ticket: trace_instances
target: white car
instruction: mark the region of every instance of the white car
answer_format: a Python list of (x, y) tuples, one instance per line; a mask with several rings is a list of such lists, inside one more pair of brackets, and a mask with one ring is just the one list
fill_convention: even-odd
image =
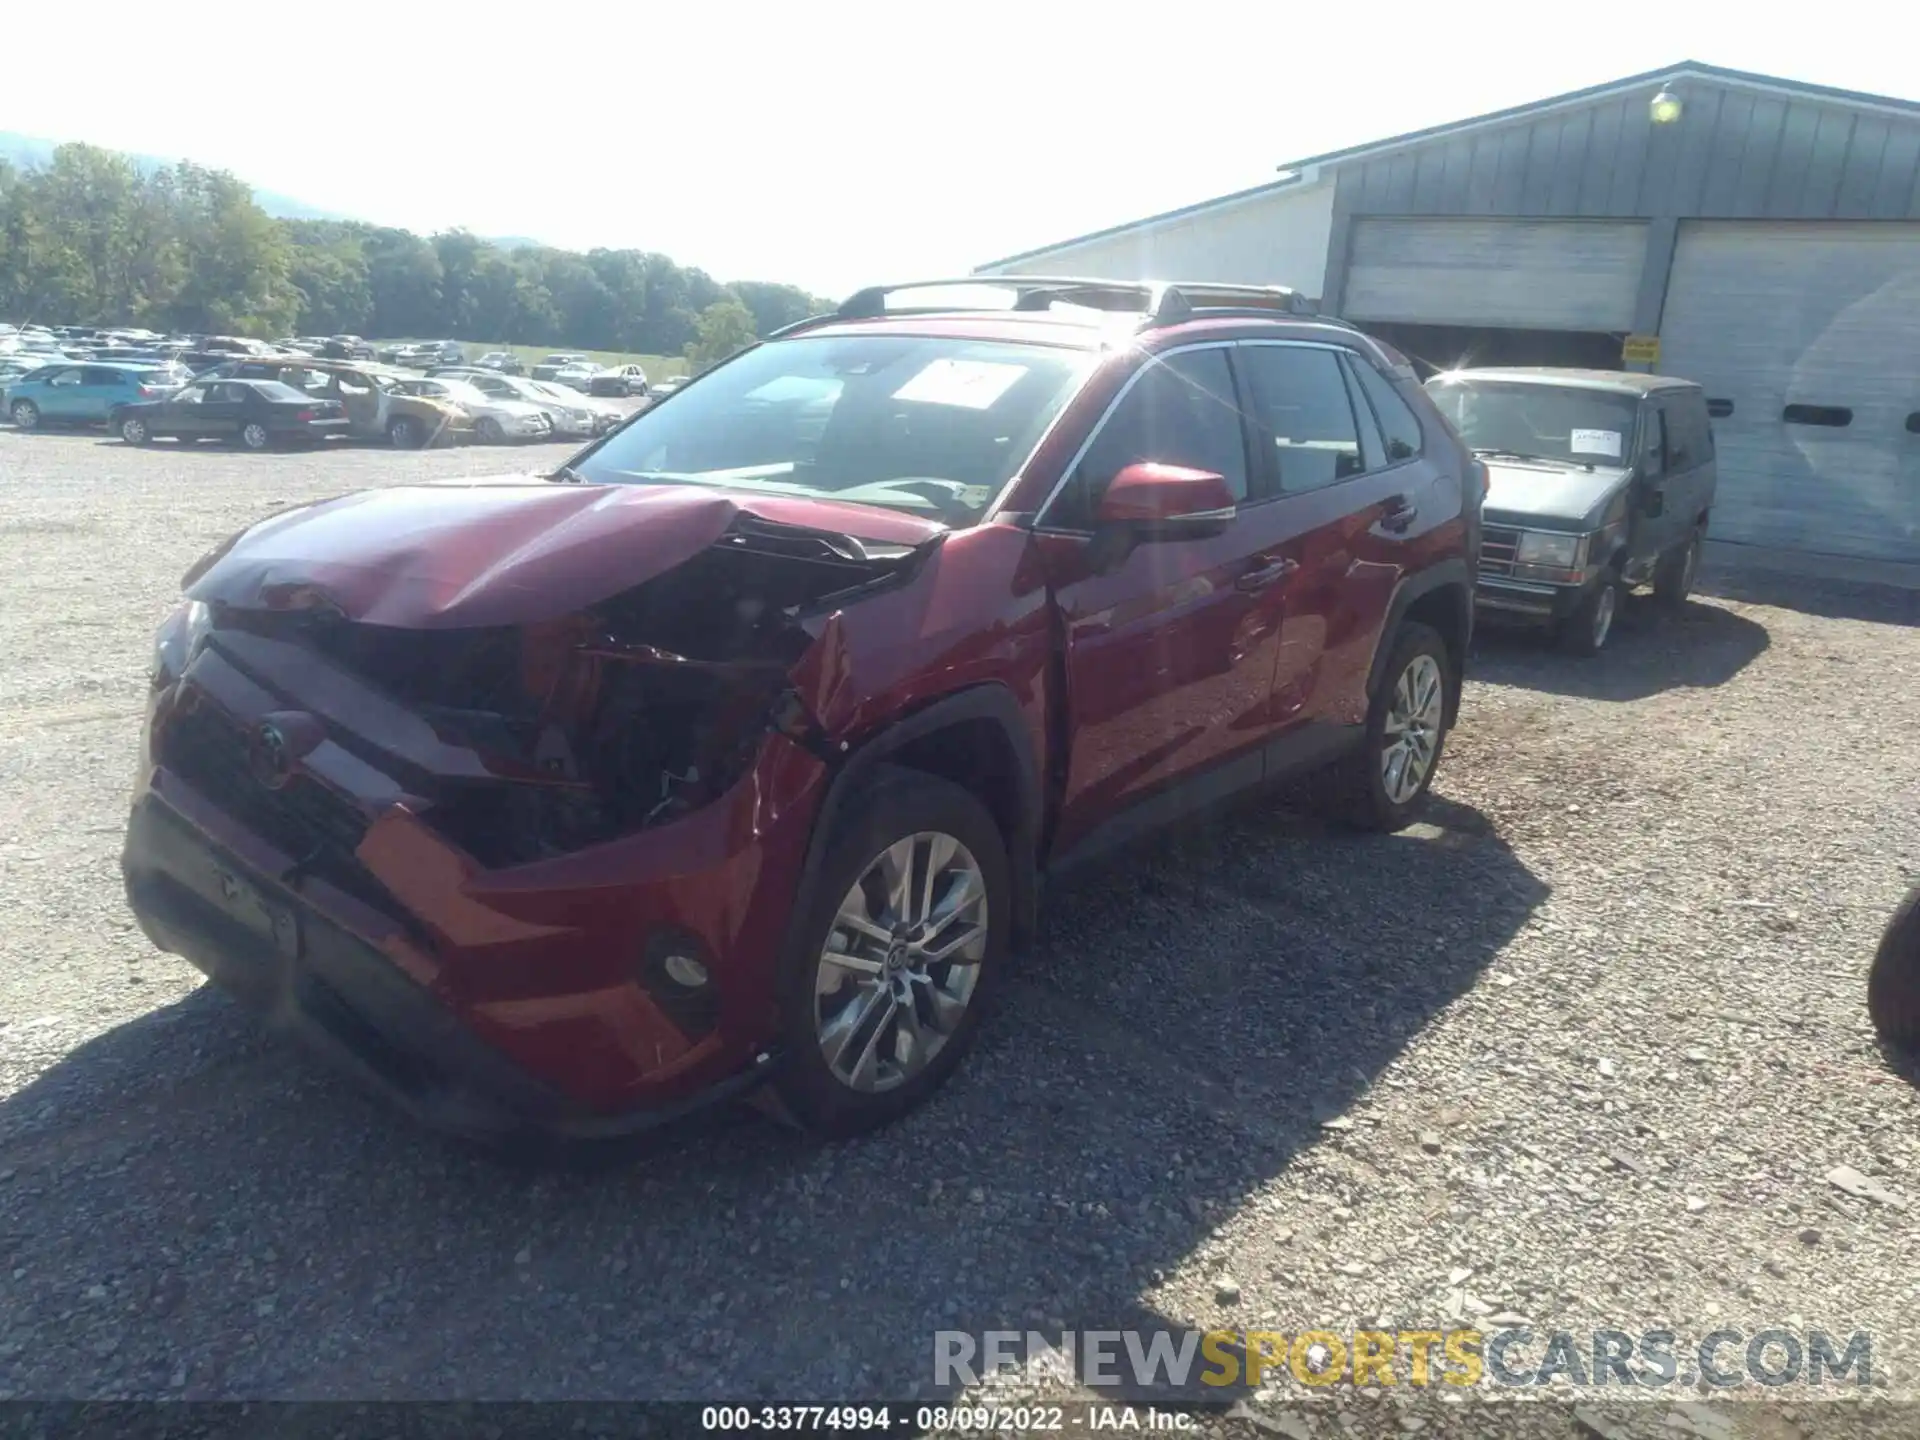
[(397, 387), (401, 392), (438, 400), (458, 406), (474, 417), (474, 438), (484, 443), (501, 443), (508, 440), (545, 440), (551, 438), (555, 428), (546, 410), (523, 399), (497, 397), (484, 393), (467, 380), (455, 378), (402, 379)]
[(582, 392), (588, 391), (594, 377), (601, 373), (603, 367), (588, 361), (578, 361), (559, 368), (551, 377), (551, 381)]
[(529, 381), (528, 384), (557, 404), (565, 406), (576, 412), (584, 412), (591, 417), (591, 428), (588, 433), (596, 436), (626, 417), (629, 409), (616, 401), (586, 395), (556, 381)]
[(548, 417), (556, 437), (591, 438), (604, 428), (597, 413), (587, 398), (562, 388), (520, 377), (489, 375), (472, 377), (467, 382), (487, 397), (496, 401), (528, 403), (540, 407)]

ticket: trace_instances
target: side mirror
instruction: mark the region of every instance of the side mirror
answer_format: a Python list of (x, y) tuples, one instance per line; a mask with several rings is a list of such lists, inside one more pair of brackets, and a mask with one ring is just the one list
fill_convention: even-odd
[(1123, 530), (1137, 540), (1175, 540), (1204, 538), (1222, 533), (1236, 516), (1236, 500), (1226, 480), (1221, 474), (1156, 462), (1142, 462), (1123, 467), (1109, 483), (1098, 507), (1096, 519), (1100, 527)]

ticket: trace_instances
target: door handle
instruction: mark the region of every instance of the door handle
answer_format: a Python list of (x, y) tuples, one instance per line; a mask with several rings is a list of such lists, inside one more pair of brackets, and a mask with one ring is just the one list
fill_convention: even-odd
[(1390, 533), (1399, 534), (1408, 530), (1418, 516), (1418, 506), (1407, 496), (1403, 494), (1390, 497), (1382, 504), (1382, 514), (1379, 524), (1382, 529)]
[(1235, 588), (1244, 592), (1256, 592), (1267, 588), (1297, 571), (1298, 563), (1290, 558), (1259, 556), (1255, 558), (1256, 568), (1236, 578)]

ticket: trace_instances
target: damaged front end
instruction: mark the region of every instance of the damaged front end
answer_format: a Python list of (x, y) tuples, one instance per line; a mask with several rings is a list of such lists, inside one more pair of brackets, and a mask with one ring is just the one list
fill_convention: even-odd
[[(940, 543), (940, 532), (869, 540), (696, 499), (701, 523), (633, 561), (647, 578), (554, 615), (552, 596), (597, 588), (577, 570), (514, 603), (535, 562), (525, 550), (469, 556), (461, 574), (423, 564), (404, 576), (452, 597), (410, 625), (366, 618), (382, 606), (369, 571), (335, 571), (245, 542), (189, 575), (196, 619), (163, 642), (125, 862), (131, 901), (149, 935), (298, 1030), (310, 1031), (426, 1119), (474, 1131), (504, 1122), (591, 1126), (638, 1109), (666, 1111), (732, 1085), (765, 1058), (773, 972), (820, 796), (840, 742), (823, 733), (808, 682), (831, 670), (832, 615), (906, 582)], [(550, 544), (537, 563), (567, 569)]]

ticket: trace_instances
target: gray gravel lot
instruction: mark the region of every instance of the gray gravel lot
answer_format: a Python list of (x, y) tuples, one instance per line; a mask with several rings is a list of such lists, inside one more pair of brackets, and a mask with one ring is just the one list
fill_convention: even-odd
[[(1264, 801), (1062, 888), (980, 1048), (940, 1100), (893, 1131), (837, 1149), (810, 1145), (747, 1113), (665, 1140), (627, 1167), (593, 1173), (513, 1171), (424, 1135), (256, 1028), (136, 931), (124, 907), (117, 862), (151, 631), (202, 550), (277, 506), (373, 484), (559, 462), (567, 449), (257, 456), (0, 431), (0, 1363), (0, 1397), (900, 1398), (929, 1395), (933, 1330), (1167, 1325), (1438, 1328), (1518, 1314), (1540, 1328), (1872, 1330), (1876, 1372), (1910, 1395), (1920, 1369), (1920, 1094), (1874, 1042), (1863, 1011), (1864, 968), (1882, 923), (1920, 867), (1920, 610), (1911, 596), (1746, 582), (1662, 625), (1635, 611), (1608, 655), (1581, 664), (1525, 640), (1484, 634), (1430, 824), (1390, 839), (1343, 839)], [(1845, 1195), (1824, 1177), (1847, 1164), (1909, 1207)], [(1377, 1403), (1347, 1430), (1369, 1434), (1400, 1423)]]

